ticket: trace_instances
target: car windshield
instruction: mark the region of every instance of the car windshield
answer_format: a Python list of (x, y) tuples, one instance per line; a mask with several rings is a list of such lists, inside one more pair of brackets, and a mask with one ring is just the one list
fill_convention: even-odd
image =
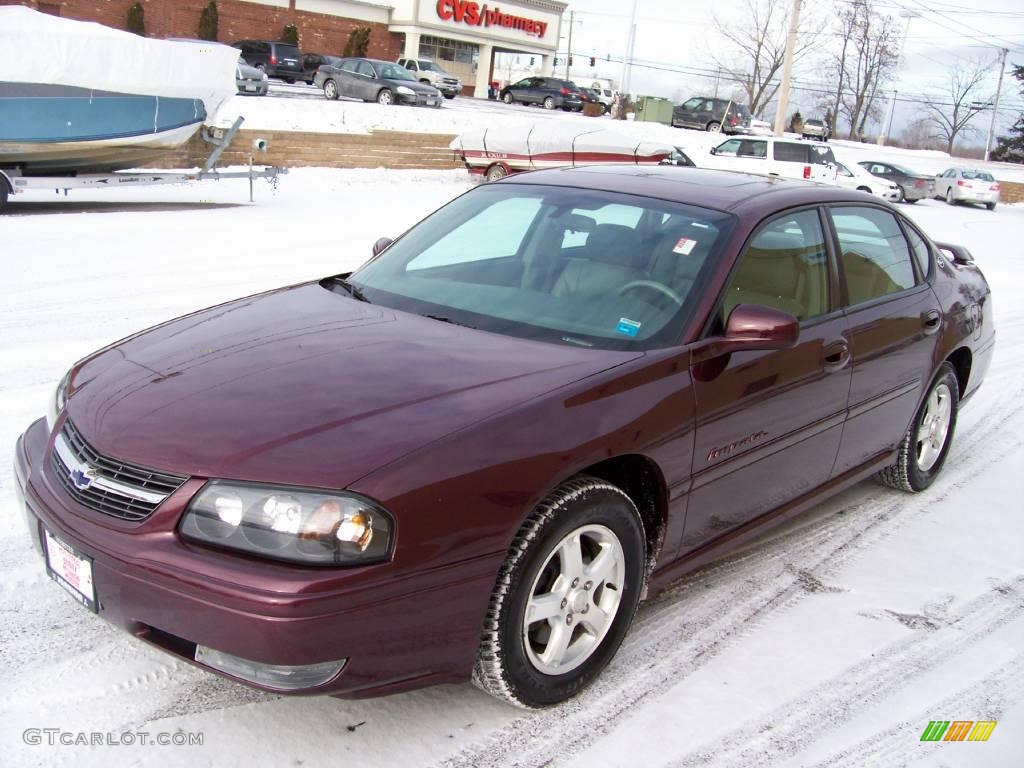
[(809, 126), (818, 127), (824, 126), (821, 120), (814, 119), (810, 119), (805, 122), (805, 125)]
[(421, 222), (381, 254), (354, 273), (347, 282), (372, 303), (506, 335), (608, 349), (645, 349), (674, 344), (704, 287), (736, 218), (728, 213), (650, 198), (601, 191), (506, 182), (477, 188), (460, 197)]
[(420, 60), (419, 65), (420, 69), (426, 71), (431, 71), (436, 72), (442, 74), (447, 74), (444, 70), (432, 62), (428, 61)]
[(967, 180), (975, 180), (987, 182), (994, 182), (995, 180), (993, 176), (989, 173), (975, 170), (968, 170), (966, 169), (962, 171), (962, 177)]
[(415, 81), (415, 78), (410, 74), (408, 70), (401, 66), (391, 63), (375, 63), (374, 66), (377, 71), (380, 78), (385, 79)]

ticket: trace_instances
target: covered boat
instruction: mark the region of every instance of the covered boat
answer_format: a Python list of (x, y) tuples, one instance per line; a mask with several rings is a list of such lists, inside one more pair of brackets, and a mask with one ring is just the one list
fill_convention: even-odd
[(185, 143), (236, 89), (237, 49), (215, 43), (155, 40), (96, 24), (54, 17), (20, 6), (0, 7), (0, 139), (0, 168), (14, 169), (23, 175), (51, 175), (76, 172), (101, 172), (138, 167)]
[(667, 143), (643, 140), (603, 127), (550, 120), (536, 124), (517, 124), (470, 130), (455, 138), (449, 146), (461, 156), (471, 173), (484, 174), (490, 180), (520, 171), (560, 166), (604, 164), (654, 165), (665, 162), (692, 165), (691, 161), (679, 162), (679, 158), (686, 158), (677, 148)]

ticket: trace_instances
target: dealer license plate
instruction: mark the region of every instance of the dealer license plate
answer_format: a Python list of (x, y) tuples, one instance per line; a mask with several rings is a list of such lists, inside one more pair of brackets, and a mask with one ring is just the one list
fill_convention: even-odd
[(97, 612), (96, 596), (93, 581), (92, 559), (78, 552), (70, 545), (43, 528), (46, 551), (47, 573), (83, 605), (92, 611)]

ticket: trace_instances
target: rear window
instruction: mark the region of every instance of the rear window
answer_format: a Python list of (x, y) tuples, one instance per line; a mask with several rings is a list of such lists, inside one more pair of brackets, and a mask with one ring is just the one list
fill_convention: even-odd
[(990, 173), (971, 170), (964, 170), (962, 173), (963, 178), (969, 180), (976, 180), (986, 182), (994, 182), (995, 180), (993, 176)]
[(276, 52), (278, 56), (293, 58), (298, 58), (300, 54), (299, 50), (296, 46), (287, 44), (276, 44), (277, 50)]

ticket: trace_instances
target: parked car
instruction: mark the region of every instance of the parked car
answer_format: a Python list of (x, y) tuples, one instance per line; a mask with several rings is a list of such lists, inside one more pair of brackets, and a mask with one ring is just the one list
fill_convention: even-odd
[(462, 92), (463, 85), (460, 79), (451, 75), (429, 59), (400, 58), (396, 62), (410, 71), (417, 80), (435, 86), (448, 99), (453, 99)]
[(750, 135), (767, 136), (773, 136), (774, 134), (773, 126), (767, 121), (751, 117), (746, 133)]
[(672, 124), (675, 127), (691, 128), (710, 132), (745, 133), (749, 127), (752, 116), (747, 107), (728, 100), (700, 96), (689, 99), (673, 109)]
[(900, 199), (900, 189), (898, 185), (883, 178), (874, 176), (869, 173), (863, 168), (855, 163), (845, 164), (836, 160), (836, 175), (835, 184), (850, 189), (856, 189), (876, 196), (893, 203)]
[(601, 108), (601, 114), (607, 113), (610, 109), (603, 101), (600, 93), (594, 89), (583, 87), (578, 87), (579, 98), (583, 105), (590, 104), (595, 104)]
[(981, 204), (990, 210), (994, 210), (999, 201), (1000, 186), (993, 176), (988, 172), (976, 169), (953, 166), (934, 178), (934, 196), (943, 199), (951, 205), (961, 203)]
[(266, 95), (268, 91), (268, 79), (265, 72), (247, 64), (244, 59), (240, 55), (236, 69), (236, 82), (238, 93), (245, 95)]
[(730, 138), (710, 150), (710, 155), (703, 165), (713, 168), (833, 183), (836, 177), (836, 161), (830, 147), (811, 144), (797, 140), (747, 136)]
[(831, 131), (829, 126), (824, 120), (814, 118), (803, 121), (801, 133), (802, 138), (808, 139), (813, 138), (822, 141), (828, 141), (831, 135)]
[(605, 112), (610, 111), (614, 96), (614, 88), (611, 80), (603, 79), (596, 79), (586, 83), (587, 87), (599, 94), (599, 99), (606, 108)]
[(979, 390), (994, 352), (993, 310), (987, 281), (964, 249), (932, 243), (916, 223), (884, 204), (843, 189), (696, 169), (616, 166), (545, 170), (473, 188), (392, 242), (383, 237), (360, 270), (259, 294), (184, 316), (116, 342), (74, 364), (57, 387), (48, 416), (32, 423), (15, 445), (15, 480), (33, 544), (50, 574), (84, 607), (182, 661), (270, 691), (362, 697), (469, 679), (504, 700), (535, 708), (568, 699), (594, 680), (617, 652), (638, 605), (682, 575), (871, 475), (903, 491), (922, 491), (940, 475), (963, 404)]
[(308, 84), (313, 84), (315, 80), (315, 76), (320, 66), (327, 65), (337, 65), (342, 61), (342, 57), (333, 55), (313, 53), (304, 53), (301, 58), (302, 64), (302, 79)]
[(881, 177), (894, 182), (900, 187), (901, 193), (900, 202), (913, 203), (933, 195), (934, 185), (933, 177), (919, 174), (905, 167), (886, 162), (869, 160), (857, 163), (863, 168), (873, 175)]
[(440, 107), (443, 98), (439, 90), (430, 85), (417, 81), (406, 68), (392, 62), (361, 58), (346, 58), (335, 64), (322, 65), (315, 76), (314, 84), (322, 89), (326, 98), (333, 100), (342, 96), (376, 102), (383, 105), (399, 104), (422, 105)]
[(528, 77), (505, 87), (499, 93), (499, 97), (505, 104), (538, 104), (549, 110), (560, 108), (566, 111), (581, 111), (583, 105), (578, 88), (574, 82), (551, 77)]
[(257, 40), (242, 40), (231, 44), (240, 50), (243, 57), (248, 64), (265, 72), (269, 77), (283, 80), (288, 83), (293, 83), (303, 76), (301, 54), (298, 47), (292, 44), (273, 41)]

